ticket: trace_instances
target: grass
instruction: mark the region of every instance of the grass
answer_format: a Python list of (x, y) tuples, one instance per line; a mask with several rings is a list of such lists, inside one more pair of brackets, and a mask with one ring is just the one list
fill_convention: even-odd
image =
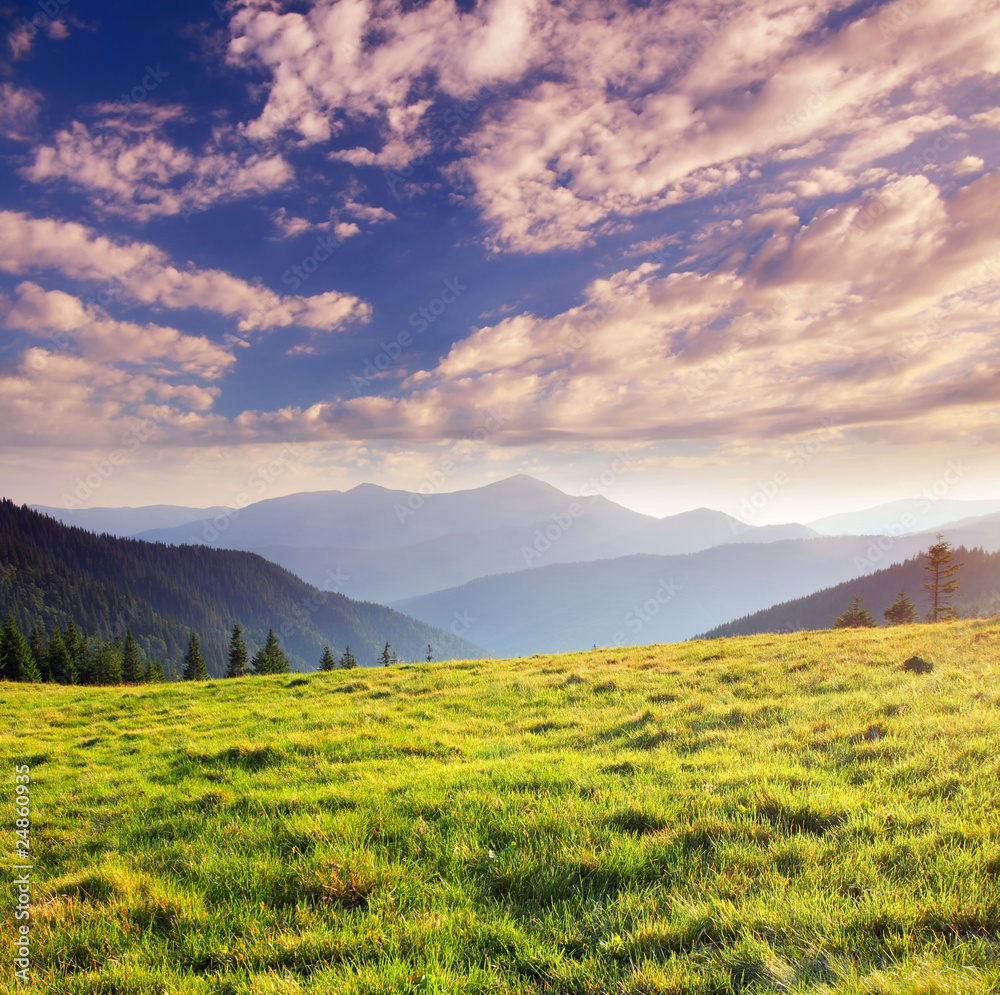
[[(68, 993), (612, 993), (809, 992), (930, 994), (1000, 992), (1000, 622), (982, 622), (750, 637), (554, 656), (121, 689), (2, 685), (0, 755), (32, 767), (33, 982), (20, 990)], [(6, 956), (0, 986), (11, 986), (12, 888), (0, 897)], [(934, 664), (929, 674), (902, 669), (913, 655)]]

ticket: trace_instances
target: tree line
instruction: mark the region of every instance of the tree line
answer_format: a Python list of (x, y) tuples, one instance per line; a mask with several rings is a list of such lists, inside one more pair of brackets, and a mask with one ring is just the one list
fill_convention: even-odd
[[(958, 595), (959, 582), (956, 576), (965, 563), (955, 561), (955, 553), (949, 542), (945, 541), (942, 534), (938, 534), (936, 543), (931, 545), (926, 552), (921, 554), (924, 560), (924, 569), (929, 576), (923, 587), (928, 597), (928, 608), (923, 618), (926, 623), (955, 620), (958, 616), (957, 610), (950, 600)], [(905, 590), (901, 590), (894, 601), (883, 613), (884, 622), (889, 626), (918, 623), (920, 619), (919, 611)], [(856, 594), (853, 601), (834, 623), (834, 628), (876, 627), (877, 622), (871, 612), (862, 606), (862, 598)]]
[[(165, 668), (160, 658), (146, 658), (129, 628), (124, 637), (109, 639), (80, 634), (71, 620), (64, 630), (56, 629), (49, 637), (37, 623), (27, 638), (22, 632), (12, 614), (8, 614), (0, 634), (0, 680), (19, 682), (39, 682), (69, 685), (134, 685), (183, 679), (191, 681), (208, 680), (209, 676), (198, 633), (191, 631), (180, 676), (174, 667)], [(226, 678), (291, 672), (291, 662), (281, 647), (273, 629), (269, 629), (265, 643), (250, 657), (241, 628), (238, 624), (233, 626), (229, 639)], [(359, 665), (349, 647), (336, 659), (329, 645), (325, 645), (317, 668), (322, 671), (354, 668)], [(398, 656), (387, 641), (376, 663), (385, 666), (399, 664)], [(429, 663), (434, 658), (429, 644), (426, 658)]]

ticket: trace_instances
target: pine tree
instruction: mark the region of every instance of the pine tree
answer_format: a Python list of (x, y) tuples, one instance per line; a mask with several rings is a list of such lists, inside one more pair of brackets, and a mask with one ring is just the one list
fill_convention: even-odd
[(329, 645), (325, 645), (324, 650), (319, 663), (319, 669), (322, 671), (332, 671), (336, 666), (336, 662), (331, 652)]
[(948, 621), (957, 617), (957, 611), (949, 602), (959, 587), (959, 583), (954, 576), (965, 563), (954, 563), (954, 552), (949, 543), (943, 539), (942, 533), (936, 536), (938, 542), (930, 546), (924, 555), (925, 561), (924, 569), (930, 576), (930, 580), (922, 586), (929, 593), (930, 607), (925, 617), (926, 622)]
[(387, 667), (391, 665), (390, 645), (387, 641), (378, 661), (382, 666)]
[(339, 666), (342, 669), (353, 669), (357, 666), (357, 662), (348, 645), (345, 650), (344, 654), (340, 657)]
[(394, 649), (391, 656), (391, 665), (395, 666), (399, 663), (398, 657)]
[(229, 644), (228, 667), (225, 677), (229, 678), (242, 677), (246, 675), (247, 669), (248, 656), (242, 636), (242, 632), (239, 626), (234, 624)]
[(41, 674), (33, 658), (30, 647), (14, 621), (13, 616), (9, 614), (0, 636), (0, 676), (5, 680), (23, 682), (41, 682)]
[(163, 665), (160, 659), (158, 658), (148, 664), (145, 674), (145, 681), (149, 683), (161, 683), (165, 681), (165, 675)]
[(895, 601), (882, 613), (887, 625), (894, 625), (911, 624), (919, 622), (919, 614), (914, 604), (908, 597), (905, 590), (901, 590)]
[(861, 607), (862, 598), (856, 595), (854, 600), (842, 616), (838, 617), (834, 624), (834, 628), (876, 627), (877, 623), (873, 615), (866, 609)]
[(48, 657), (44, 633), (37, 623), (33, 627), (29, 643), (30, 651), (41, 676), (42, 681), (49, 682), (51, 678), (48, 663)]
[(258, 674), (281, 674), (290, 672), (290, 663), (281, 649), (273, 629), (269, 629), (267, 638), (264, 646), (260, 648), (254, 658), (253, 663), (254, 672)]
[(128, 629), (122, 650), (122, 681), (126, 684), (133, 685), (142, 683), (144, 675), (137, 644), (130, 629)]
[(121, 655), (113, 642), (106, 640), (96, 641), (91, 657), (90, 670), (92, 683), (99, 685), (116, 685), (122, 683), (123, 676)]
[(207, 680), (208, 676), (207, 669), (201, 653), (199, 640), (197, 634), (192, 631), (184, 660), (183, 679), (189, 681), (200, 680)]
[(82, 677), (81, 670), (82, 654), (83, 648), (78, 634), (71, 619), (68, 625), (63, 638), (69, 661), (69, 667), (67, 671), (65, 684), (80, 684), (85, 683)]
[(433, 660), (433, 650), (431, 644), (427, 644), (426, 662), (431, 663)]
[(52, 681), (62, 684), (72, 684), (73, 670), (72, 662), (61, 633), (57, 629), (49, 642), (47, 653), (48, 672)]

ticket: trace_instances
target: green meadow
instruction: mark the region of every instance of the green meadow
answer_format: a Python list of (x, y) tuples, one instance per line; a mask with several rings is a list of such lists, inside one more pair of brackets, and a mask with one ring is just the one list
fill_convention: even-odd
[[(116, 995), (155, 993), (622, 993), (987, 993), (1000, 988), (1000, 623), (995, 620), (737, 638), (549, 656), (121, 688), (0, 684), (0, 726), (6, 853), (14, 854), (14, 764), (28, 763), (31, 771), (31, 982), (14, 985), (13, 884), (2, 889), (3, 955), (0, 990)], [(901, 667), (914, 654), (934, 664), (925, 674)]]

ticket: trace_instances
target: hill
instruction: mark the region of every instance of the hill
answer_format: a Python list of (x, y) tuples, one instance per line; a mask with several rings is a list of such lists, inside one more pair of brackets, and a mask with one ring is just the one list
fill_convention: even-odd
[[(578, 650), (592, 645), (611, 646), (639, 640), (679, 641), (743, 615), (857, 575), (856, 558), (868, 555), (870, 539), (863, 537), (822, 537), (765, 544), (728, 544), (680, 556), (639, 555), (608, 560), (548, 566), (478, 579), (462, 586), (396, 602), (393, 606), (430, 624), (442, 626), (457, 614), (475, 619), (474, 638), (495, 657)], [(926, 547), (926, 539), (918, 536), (897, 539), (882, 560), (901, 560)]]
[(255, 554), (198, 547), (173, 547), (91, 533), (65, 525), (6, 499), (0, 502), (0, 618), (11, 612), (24, 632), (40, 621), (48, 632), (69, 622), (91, 634), (105, 637), (131, 629), (144, 652), (179, 666), (191, 628), (199, 632), (210, 674), (223, 673), (227, 635), (234, 622), (244, 627), (248, 644), (261, 645), (269, 628), (274, 628), (294, 666), (306, 670), (315, 668), (325, 642), (340, 650), (349, 644), (360, 663), (374, 662), (385, 641), (390, 641), (402, 659), (423, 660), (430, 642), (441, 656), (479, 657), (484, 651), (468, 641), (415, 620), (383, 606), (353, 601), (334, 591), (321, 591)]
[[(922, 615), (926, 607), (926, 596), (922, 586), (927, 579), (922, 557), (914, 557), (904, 562), (766, 609), (716, 627), (705, 633), (703, 639), (762, 633), (828, 629), (856, 595), (863, 597), (864, 604), (881, 625), (884, 611), (893, 602), (900, 590), (906, 590)], [(1000, 554), (956, 547), (956, 561), (965, 561), (959, 576), (961, 597), (952, 602), (962, 616), (1000, 614)]]
[[(5, 684), (0, 691), (0, 754), (30, 771), (31, 990), (56, 993), (285, 992), (300, 995), (402, 995), (406, 993), (634, 995), (809, 992), (986, 995), (1000, 990), (1000, 791), (996, 759), (1000, 754), (1000, 624), (968, 623), (687, 643), (549, 657), (117, 689)], [(910, 673), (900, 665), (915, 654), (933, 663), (928, 674)]]

